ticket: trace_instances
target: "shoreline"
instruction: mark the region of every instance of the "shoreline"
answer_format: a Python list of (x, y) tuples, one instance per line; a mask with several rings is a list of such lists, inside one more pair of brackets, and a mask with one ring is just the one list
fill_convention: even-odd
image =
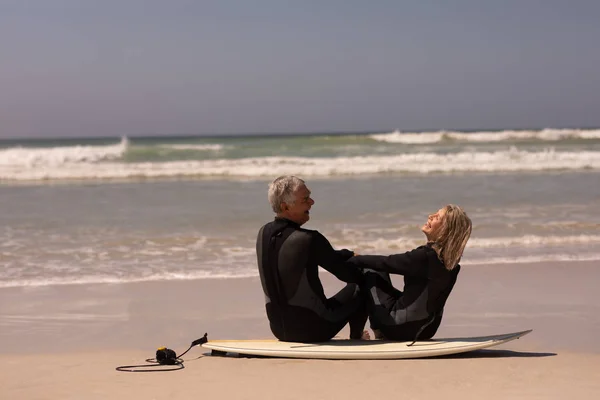
[[(163, 281), (0, 288), (0, 354), (48, 352), (48, 342), (53, 343), (51, 352), (86, 351), (117, 349), (144, 349), (162, 346), (182, 348), (208, 331), (210, 339), (233, 339), (272, 338), (265, 313), (263, 296), (258, 277), (228, 279), (202, 279), (186, 281)], [(600, 346), (592, 333), (600, 331), (600, 301), (596, 295), (595, 283), (600, 279), (600, 270), (594, 262), (548, 263), (463, 267), (454, 291), (447, 302), (444, 319), (435, 337), (481, 336), (535, 329), (524, 341), (537, 349), (600, 353)], [(343, 287), (343, 283), (323, 270), (321, 274), (326, 293), (329, 297)], [(391, 276), (396, 286), (403, 284), (401, 276)], [(338, 336), (347, 337), (347, 327)]]
[[(114, 285), (131, 285), (157, 283), (163, 283), (167, 284), (206, 281), (213, 281), (222, 280), (226, 281), (255, 279), (259, 278), (258, 272), (253, 275), (210, 275), (194, 277), (178, 278), (170, 278), (154, 277), (150, 279), (144, 278), (135, 279), (127, 281), (112, 280), (100, 281), (70, 281), (35, 284), (22, 284), (11, 286), (4, 286), (0, 285), (0, 291), (5, 290), (31, 290), (58, 287)], [(592, 258), (581, 258), (583, 259), (560, 260), (549, 260), (509, 262), (504, 261), (461, 263), (463, 269), (467, 268), (484, 268), (491, 267), (496, 268), (524, 266), (535, 266), (539, 265), (559, 267), (564, 264), (584, 264), (590, 267), (595, 267), (600, 264), (600, 259)], [(320, 269), (323, 280), (329, 280), (327, 271)]]
[[(153, 358), (156, 347), (167, 346), (179, 354), (207, 331), (209, 339), (235, 339), (272, 338), (264, 310), (264, 301), (258, 278), (83, 285), (0, 289), (0, 349), (4, 362), (0, 364), (0, 385), (6, 398), (31, 399), (93, 399), (122, 398), (143, 400), (168, 396), (179, 398), (292, 399), (384, 396), (388, 397), (468, 399), (472, 398), (507, 399), (533, 399), (594, 398), (600, 391), (600, 382), (597, 378), (600, 350), (596, 337), (600, 329), (600, 300), (596, 294), (600, 270), (595, 263), (564, 263), (556, 265), (492, 266), (463, 269), (446, 307), (443, 322), (435, 337), (479, 336), (534, 329), (525, 337), (489, 349), (445, 357), (399, 360), (326, 360), (228, 357), (210, 357), (207, 349), (195, 347), (183, 357), (185, 369), (173, 372), (139, 373), (118, 372), (115, 368), (122, 365), (145, 365), (146, 358)], [(324, 272), (322, 278), (327, 295), (333, 294), (342, 284)], [(347, 337), (346, 327), (338, 336)]]

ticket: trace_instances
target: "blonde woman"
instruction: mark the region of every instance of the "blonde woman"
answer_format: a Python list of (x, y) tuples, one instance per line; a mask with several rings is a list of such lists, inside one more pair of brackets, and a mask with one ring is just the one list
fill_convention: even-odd
[[(434, 336), (441, 322), (444, 305), (452, 290), (460, 270), (459, 262), (471, 233), (472, 225), (470, 218), (459, 206), (447, 205), (431, 215), (421, 229), (427, 238), (427, 244), (405, 253), (386, 256), (354, 256), (348, 262), (364, 270), (370, 322), (376, 337), (402, 341), (422, 339), (428, 339)], [(393, 287), (390, 278), (389, 273), (404, 275), (404, 286), (403, 292)]]

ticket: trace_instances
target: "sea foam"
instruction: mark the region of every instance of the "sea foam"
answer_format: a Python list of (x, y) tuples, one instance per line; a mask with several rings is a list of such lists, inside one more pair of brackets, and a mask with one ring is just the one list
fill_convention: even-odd
[(218, 151), (223, 150), (224, 146), (220, 144), (172, 144), (170, 145), (161, 145), (161, 147), (167, 148), (175, 150), (182, 150), (203, 151)]
[[(102, 146), (71, 146), (44, 148), (36, 148), (16, 147), (4, 149), (0, 149), (0, 168), (8, 168), (23, 167), (32, 169), (48, 167), (59, 167), (75, 163), (96, 163), (102, 161), (119, 159), (126, 152), (129, 145), (128, 139), (124, 136), (118, 144)], [(0, 178), (9, 179), (3, 175)]]
[[(548, 236), (529, 235), (509, 237), (502, 237), (484, 238), (472, 237), (468, 243), (468, 249), (485, 249), (518, 248), (529, 248), (550, 247), (573, 246), (579, 245), (584, 246), (596, 246), (600, 245), (600, 235), (582, 235), (572, 235), (560, 236), (556, 235)], [(407, 251), (423, 244), (423, 238), (405, 237), (400, 237), (391, 239), (379, 238), (370, 240), (364, 237), (360, 237), (351, 239), (345, 238), (340, 239), (340, 246), (351, 248), (358, 246), (363, 249), (373, 252), (389, 253)]]
[(472, 132), (445, 131), (427, 132), (406, 132), (396, 131), (389, 133), (373, 134), (369, 136), (375, 140), (390, 143), (417, 144), (429, 144), (436, 143), (446, 140), (469, 142), (491, 142), (514, 141), (532, 140), (545, 141), (555, 141), (571, 139), (583, 139), (587, 140), (600, 139), (600, 129), (590, 129), (586, 130), (578, 129), (546, 129), (542, 130), (508, 130), (493, 132), (488, 131)]
[[(271, 177), (275, 174), (295, 174), (311, 177), (353, 176), (398, 173), (473, 173), (555, 171), (600, 170), (600, 151), (555, 151), (551, 148), (540, 151), (526, 151), (512, 147), (507, 150), (490, 152), (470, 151), (442, 154), (431, 152), (412, 153), (384, 156), (367, 156), (324, 158), (294, 157), (258, 157), (252, 158), (132, 163), (105, 161), (120, 157), (127, 143), (113, 146), (106, 146), (100, 151), (95, 147), (93, 152), (83, 148), (77, 151), (57, 152), (57, 156), (35, 161), (36, 157), (29, 157), (22, 161), (0, 162), (0, 180), (10, 181), (136, 179), (185, 177), (208, 178), (247, 179)], [(7, 157), (5, 153), (2, 158), (6, 161)]]

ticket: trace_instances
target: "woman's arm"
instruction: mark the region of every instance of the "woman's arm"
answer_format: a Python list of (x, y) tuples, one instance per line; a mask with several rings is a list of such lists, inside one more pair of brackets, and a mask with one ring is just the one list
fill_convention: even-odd
[(368, 268), (373, 270), (408, 276), (427, 278), (428, 274), (427, 252), (424, 248), (420, 247), (411, 251), (404, 253), (386, 256), (368, 255), (356, 256), (351, 258), (346, 262), (362, 269)]

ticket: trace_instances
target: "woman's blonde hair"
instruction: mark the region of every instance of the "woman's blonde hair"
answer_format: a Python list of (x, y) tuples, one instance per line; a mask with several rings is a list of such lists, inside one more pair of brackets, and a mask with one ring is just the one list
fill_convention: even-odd
[(472, 223), (470, 219), (461, 207), (450, 204), (444, 207), (445, 213), (440, 229), (437, 236), (432, 245), (438, 256), (448, 270), (453, 270), (460, 260), (471, 234), (472, 228)]

